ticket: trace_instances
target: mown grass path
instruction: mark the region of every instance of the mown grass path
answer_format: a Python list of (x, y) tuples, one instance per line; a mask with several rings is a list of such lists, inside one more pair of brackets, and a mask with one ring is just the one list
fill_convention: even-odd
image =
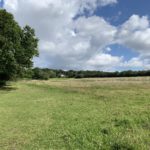
[(3, 89), (0, 90), (0, 149), (3, 150), (64, 150), (73, 150), (77, 149), (94, 150), (100, 149), (105, 150), (150, 150), (150, 78), (146, 78), (133, 78), (99, 79), (82, 79), (78, 80), (74, 79), (54, 79), (47, 81), (20, 81), (16, 83), (12, 83), (12, 87)]

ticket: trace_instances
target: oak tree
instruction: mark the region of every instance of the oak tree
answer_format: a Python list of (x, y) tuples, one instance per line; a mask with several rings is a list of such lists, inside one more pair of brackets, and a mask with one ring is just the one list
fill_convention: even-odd
[(0, 84), (1, 86), (5, 84), (6, 82), (7, 81), (17, 77), (23, 74), (23, 72), (29, 68), (31, 68), (33, 64), (32, 60), (34, 56), (38, 56), (38, 40), (36, 36), (35, 35), (35, 31), (30, 26), (26, 26), (23, 28), (20, 27), (18, 23), (14, 20), (14, 18), (12, 14), (3, 9), (1, 9), (0, 12)]

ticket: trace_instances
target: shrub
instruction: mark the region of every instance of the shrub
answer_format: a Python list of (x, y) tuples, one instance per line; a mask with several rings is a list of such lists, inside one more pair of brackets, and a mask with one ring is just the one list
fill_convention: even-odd
[(32, 78), (34, 79), (41, 80), (48, 80), (49, 78), (49, 73), (46, 72), (38, 68), (34, 68), (36, 69), (33, 69), (33, 74)]

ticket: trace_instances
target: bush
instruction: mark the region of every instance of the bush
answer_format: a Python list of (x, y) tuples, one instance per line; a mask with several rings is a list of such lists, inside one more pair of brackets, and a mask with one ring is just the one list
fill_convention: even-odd
[(50, 71), (49, 74), (49, 78), (56, 78), (56, 73), (54, 71)]
[(46, 72), (38, 68), (34, 68), (36, 69), (33, 69), (33, 74), (32, 78), (34, 79), (41, 80), (48, 80), (49, 78), (49, 73)]

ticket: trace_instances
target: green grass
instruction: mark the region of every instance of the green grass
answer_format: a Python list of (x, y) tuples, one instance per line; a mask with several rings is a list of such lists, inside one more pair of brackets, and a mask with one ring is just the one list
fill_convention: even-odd
[(150, 150), (150, 78), (133, 78), (99, 79), (54, 79), (47, 81), (20, 81), (16, 83), (12, 83), (12, 86), (8, 88), (0, 89), (0, 149), (3, 150), (74, 150), (98, 150), (96, 149), (105, 150)]

